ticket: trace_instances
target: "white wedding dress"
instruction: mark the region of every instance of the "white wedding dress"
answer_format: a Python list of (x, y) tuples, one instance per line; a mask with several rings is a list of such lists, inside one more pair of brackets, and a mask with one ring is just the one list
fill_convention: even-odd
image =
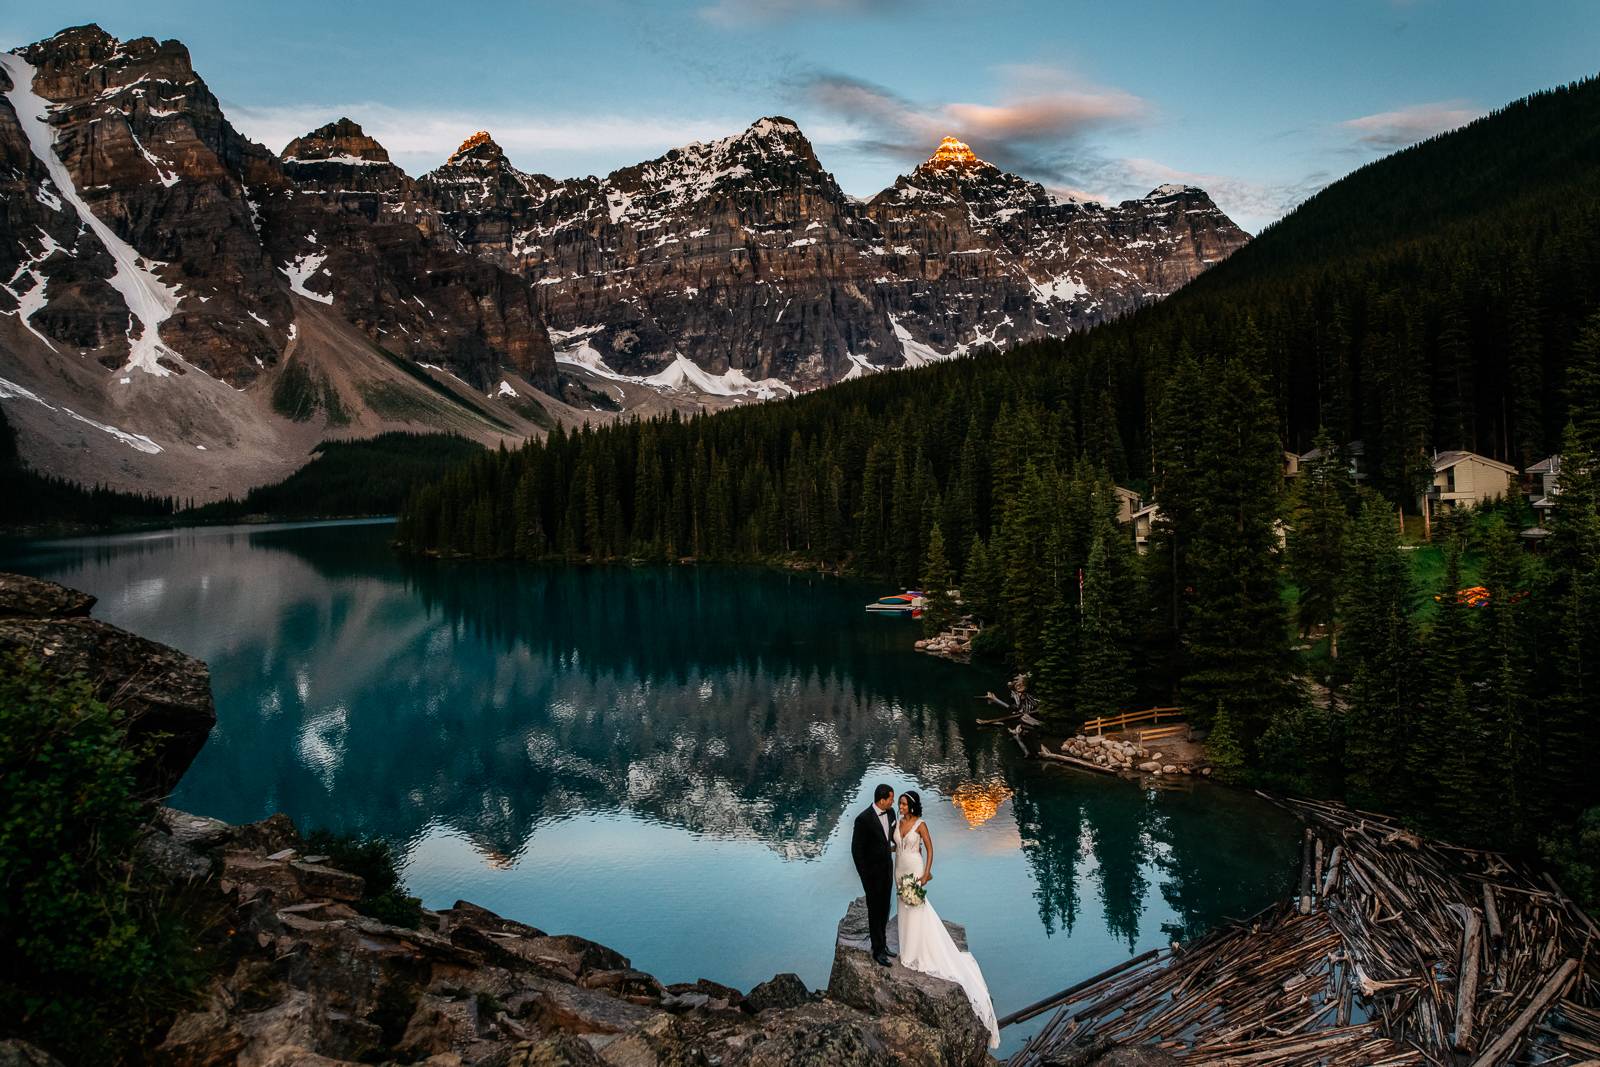
[(922, 838), (915, 825), (906, 835), (897, 835), (895, 874), (899, 944), (899, 963), (908, 968), (959, 984), (964, 990), (976, 1014), (990, 1034), (989, 1048), (997, 1048), (1000, 1042), (992, 1000), (978, 964), (971, 953), (959, 950), (928, 899), (915, 907), (898, 902), (899, 879), (907, 874), (920, 878), (925, 868), (925, 858)]

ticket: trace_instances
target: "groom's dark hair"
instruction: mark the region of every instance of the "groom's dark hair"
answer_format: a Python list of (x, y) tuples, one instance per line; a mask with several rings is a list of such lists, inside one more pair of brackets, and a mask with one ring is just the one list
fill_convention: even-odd
[(893, 793), (892, 788), (886, 784), (880, 784), (875, 787), (874, 796), (875, 802), (889, 798)]

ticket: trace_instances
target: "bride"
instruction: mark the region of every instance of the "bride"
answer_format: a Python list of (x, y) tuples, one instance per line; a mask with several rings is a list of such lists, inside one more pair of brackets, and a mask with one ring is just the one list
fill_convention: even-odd
[[(997, 1048), (1000, 1043), (992, 1001), (978, 963), (969, 952), (959, 950), (929, 901), (910, 907), (902, 901), (898, 907), (899, 962), (905, 967), (953, 982), (962, 986), (975, 1012), (990, 1034), (989, 1048)], [(923, 819), (920, 797), (916, 791), (907, 791), (900, 796), (896, 855), (894, 875), (897, 888), (903, 876), (910, 875), (925, 887), (931, 879), (934, 852), (930, 834)]]

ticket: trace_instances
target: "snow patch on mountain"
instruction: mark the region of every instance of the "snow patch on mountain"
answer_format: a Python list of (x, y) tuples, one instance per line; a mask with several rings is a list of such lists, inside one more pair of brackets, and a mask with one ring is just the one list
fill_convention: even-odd
[[(33, 154), (43, 163), (62, 198), (74, 208), (85, 226), (99, 239), (118, 267), (108, 283), (121, 295), (132, 317), (127, 334), (130, 347), (127, 369), (136, 368), (163, 378), (171, 373), (158, 362), (163, 355), (182, 360), (181, 356), (160, 341), (159, 326), (177, 309), (178, 289), (161, 281), (151, 268), (165, 265), (146, 260), (99, 219), (79, 195), (69, 171), (54, 150), (54, 132), (48, 121), (49, 104), (32, 91), (34, 68), (23, 57), (8, 53), (0, 55), (0, 63), (13, 83), (6, 95), (14, 110)], [(136, 323), (140, 333), (134, 334)]]
[(327, 258), (326, 252), (317, 252), (300, 254), (287, 266), (277, 268), (289, 279), (291, 291), (297, 294), (327, 305), (332, 305), (333, 297), (331, 293), (324, 294), (312, 291), (305, 286), (308, 281), (323, 270), (323, 265)]
[(11, 399), (22, 399), (32, 401), (51, 411), (59, 411), (71, 419), (102, 431), (142, 453), (155, 454), (162, 452), (162, 448), (146, 435), (129, 433), (114, 426), (96, 421), (80, 414), (70, 408), (52, 405), (37, 394), (7, 379), (0, 378), (0, 400)]

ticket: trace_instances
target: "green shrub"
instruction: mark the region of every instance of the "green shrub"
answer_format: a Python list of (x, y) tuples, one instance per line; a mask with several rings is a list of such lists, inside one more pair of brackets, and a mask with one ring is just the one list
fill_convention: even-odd
[(94, 699), (90, 685), (82, 679), (63, 682), (46, 674), (36, 660), (19, 652), (0, 658), (0, 955), (0, 1011), (6, 1030), (34, 1041), (70, 1063), (120, 1063), (128, 1049), (137, 1049), (199, 982), (198, 939), (181, 913), (146, 874), (135, 853), (151, 814), (148, 802), (137, 796), (134, 773), (137, 754), (127, 747), (122, 715)]
[(422, 922), (420, 900), (405, 893), (394, 852), (388, 842), (380, 838), (338, 834), (325, 830), (316, 830), (306, 836), (306, 846), (310, 853), (328, 856), (330, 865), (362, 877), (365, 881), (363, 897), (355, 905), (358, 911), (389, 924), (414, 929)]
[(1218, 709), (1209, 734), (1206, 738), (1206, 750), (1214, 769), (1214, 777), (1221, 782), (1238, 783), (1245, 781), (1247, 764), (1232, 713), (1226, 706), (1222, 705)]
[(974, 657), (982, 659), (1002, 659), (1008, 656), (1012, 650), (1012, 644), (1009, 637), (1001, 626), (992, 624), (981, 629), (973, 638), (970, 644), (970, 651)]
[(1540, 850), (1546, 861), (1554, 868), (1557, 879), (1568, 894), (1590, 911), (1600, 909), (1600, 807), (1586, 809), (1579, 818), (1576, 826), (1565, 826), (1540, 840)]

